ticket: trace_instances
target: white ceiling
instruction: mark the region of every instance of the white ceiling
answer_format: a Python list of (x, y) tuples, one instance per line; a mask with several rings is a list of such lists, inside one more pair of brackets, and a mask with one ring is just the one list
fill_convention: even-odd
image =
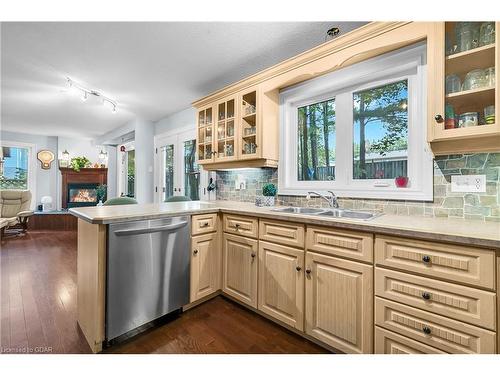
[[(82, 23), (1, 23), (1, 89), (2, 129), (37, 134), (93, 138), (122, 125), (136, 116), (155, 121), (189, 106), (191, 102), (213, 91), (324, 42), (326, 30), (333, 26), (340, 26), (342, 34), (362, 25), (361, 22), (334, 22), (282, 23), (174, 23), (170, 22), (152, 23), (128, 23), (122, 22)], [(98, 90), (119, 103), (119, 112), (115, 114), (100, 105), (97, 99), (91, 98), (85, 103), (65, 90), (65, 76), (67, 76), (89, 88)]]

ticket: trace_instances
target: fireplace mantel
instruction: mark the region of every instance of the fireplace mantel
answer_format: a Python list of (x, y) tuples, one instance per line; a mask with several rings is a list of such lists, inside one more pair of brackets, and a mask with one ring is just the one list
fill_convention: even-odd
[(82, 168), (78, 173), (71, 168), (59, 168), (62, 176), (62, 187), (61, 192), (62, 204), (62, 208), (68, 208), (67, 202), (68, 190), (68, 184), (75, 183), (88, 183), (107, 184), (107, 168)]

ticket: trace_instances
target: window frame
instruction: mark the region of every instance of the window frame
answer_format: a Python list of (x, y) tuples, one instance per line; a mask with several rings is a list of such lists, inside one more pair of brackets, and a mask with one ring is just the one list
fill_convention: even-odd
[[(5, 147), (24, 148), (28, 149), (28, 162), (27, 185), (27, 190), (31, 191), (32, 196), (31, 203), (31, 208), (35, 207), (36, 203), (36, 176), (37, 164), (35, 156), (37, 152), (37, 145), (32, 143), (19, 142), (11, 141), (6, 141), (2, 140), (0, 143), (0, 147)], [(23, 189), (13, 189), (16, 190), (23, 191)]]
[[(328, 190), (333, 190), (339, 197), (382, 199), (424, 200), (433, 200), (433, 157), (426, 141), (427, 126), (425, 122), (427, 107), (425, 98), (426, 88), (426, 43), (419, 43), (353, 65), (280, 91), (280, 154), (278, 174), (279, 195), (307, 195), (307, 191), (316, 190), (324, 193)], [(354, 179), (353, 156), (354, 127), (353, 116), (353, 93), (408, 79), (408, 176), (410, 180), (410, 186), (404, 189), (395, 187), (394, 179)], [(298, 158), (297, 109), (306, 105), (335, 98), (335, 181), (298, 181), (297, 168)]]

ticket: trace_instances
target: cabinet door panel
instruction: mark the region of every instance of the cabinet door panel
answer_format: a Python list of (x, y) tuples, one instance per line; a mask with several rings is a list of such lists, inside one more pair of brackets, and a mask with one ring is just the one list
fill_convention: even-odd
[(191, 302), (195, 301), (208, 295), (215, 292), (220, 289), (220, 276), (221, 253), (217, 233), (210, 233), (210, 234), (198, 236), (192, 238), (191, 266)]
[(304, 268), (304, 251), (261, 241), (259, 242), (259, 279), (258, 308), (267, 314), (299, 330), (303, 330), (303, 326)]
[(224, 231), (230, 233), (236, 234), (242, 236), (246, 236), (254, 238), (258, 238), (258, 219), (254, 217), (236, 215), (226, 214), (223, 217), (223, 223)]
[(217, 231), (218, 227), (218, 213), (212, 213), (210, 214), (197, 215), (192, 217), (192, 235), (198, 235), (212, 232)]
[(346, 353), (373, 353), (373, 266), (308, 252), (306, 256), (306, 333)]
[(447, 353), (440, 350), (392, 332), (378, 327), (375, 327), (375, 354), (445, 354)]
[(385, 300), (377, 297), (375, 305), (376, 307), (375, 317), (377, 326), (383, 327), (428, 345), (432, 346), (449, 353), (468, 354), (494, 354), (496, 351), (496, 334), (493, 332), (438, 315), (430, 313), (401, 304), (394, 302)]
[(375, 245), (375, 258), (376, 264), (411, 272), (422, 274), (427, 277), (435, 277), (443, 279), (495, 290), (495, 271), (494, 266), (495, 255), (494, 251), (462, 246), (452, 245), (387, 236), (376, 236)]
[(257, 308), (257, 280), (258, 260), (257, 256), (258, 250), (258, 241), (243, 237), (224, 233), (224, 238), (223, 255), (224, 259), (223, 264), (223, 291), (236, 299), (253, 307)]
[(496, 297), (494, 293), (446, 282), (375, 267), (375, 292), (377, 296), (382, 297), (418, 308), (493, 330), (496, 328), (495, 301)]
[(303, 248), (304, 246), (305, 230), (304, 225), (292, 223), (286, 223), (281, 221), (267, 220), (263, 220), (261, 219), (259, 223), (259, 238), (271, 242)]

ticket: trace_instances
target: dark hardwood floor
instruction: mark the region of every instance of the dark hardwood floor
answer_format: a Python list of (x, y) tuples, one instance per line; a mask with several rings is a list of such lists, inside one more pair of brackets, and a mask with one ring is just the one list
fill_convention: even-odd
[[(76, 323), (76, 231), (31, 231), (24, 237), (12, 238), (2, 241), (0, 253), (0, 280), (1, 298), (0, 353), (20, 352), (69, 353), (89, 353), (90, 349)], [(327, 353), (324, 349), (223, 297), (218, 297), (183, 313), (180, 317), (161, 326), (153, 328), (125, 341), (106, 349), (107, 353)]]

